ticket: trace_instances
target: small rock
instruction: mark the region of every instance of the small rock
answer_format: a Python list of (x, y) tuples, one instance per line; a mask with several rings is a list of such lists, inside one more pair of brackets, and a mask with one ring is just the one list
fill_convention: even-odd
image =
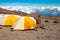
[(46, 26), (44, 24), (41, 26)]
[(44, 21), (48, 23), (50, 21), (46, 20)]
[(52, 22), (55, 23), (59, 23), (56, 21)]
[(60, 30), (57, 31), (60, 32)]
[(13, 31), (13, 28), (10, 28), (10, 31)]
[(0, 29), (2, 29), (1, 26)]
[(40, 26), (41, 29), (46, 29), (42, 26)]
[(34, 31), (37, 31), (37, 29), (34, 29)]
[(36, 38), (39, 39), (39, 37)]

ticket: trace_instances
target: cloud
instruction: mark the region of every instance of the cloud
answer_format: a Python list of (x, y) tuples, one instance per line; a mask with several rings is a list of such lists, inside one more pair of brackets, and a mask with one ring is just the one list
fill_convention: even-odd
[(35, 12), (35, 10), (39, 10), (42, 11), (47, 8), (49, 8), (51, 10), (55, 8), (58, 8), (56, 9), (60, 10), (60, 7), (56, 6), (0, 6), (0, 7), (5, 9), (12, 10), (20, 11), (28, 13)]

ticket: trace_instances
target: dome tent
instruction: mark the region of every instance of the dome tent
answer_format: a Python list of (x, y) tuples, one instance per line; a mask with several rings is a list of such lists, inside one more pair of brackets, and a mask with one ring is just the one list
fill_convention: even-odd
[(37, 26), (36, 20), (32, 17), (28, 16), (23, 16), (11, 14), (1, 14), (0, 17), (1, 15), (0, 20), (0, 25), (2, 25), (7, 27), (12, 26), (13, 30), (24, 30), (31, 29), (35, 29)]
[(24, 17), (21, 17), (15, 22), (13, 26), (12, 25), (13, 30), (24, 30), (31, 29), (35, 29), (37, 27), (36, 20), (32, 17), (26, 16), (22, 16)]

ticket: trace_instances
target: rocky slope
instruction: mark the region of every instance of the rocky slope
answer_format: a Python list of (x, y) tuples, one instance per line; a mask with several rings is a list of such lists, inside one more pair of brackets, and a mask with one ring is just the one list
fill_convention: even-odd
[(42, 19), (50, 21), (51, 19), (52, 22), (57, 21), (59, 24), (60, 22), (60, 16), (41, 16), (41, 20)]

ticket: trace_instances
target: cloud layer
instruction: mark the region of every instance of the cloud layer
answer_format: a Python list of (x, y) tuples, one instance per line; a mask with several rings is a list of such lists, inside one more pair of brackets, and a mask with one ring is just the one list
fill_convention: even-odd
[[(60, 13), (56, 12), (59, 11), (60, 11), (60, 7), (58, 6), (0, 6), (0, 8), (3, 8), (9, 10), (13, 10), (25, 12), (29, 14), (33, 12), (33, 13), (37, 12), (38, 13), (39, 11), (39, 14), (45, 14), (45, 15), (49, 14), (50, 16), (50, 14), (55, 15), (58, 13), (59, 15)], [(57, 10), (57, 11), (54, 10), (58, 9)], [(54, 12), (51, 11), (52, 9), (53, 11)], [(43, 12), (45, 13), (42, 13)]]

